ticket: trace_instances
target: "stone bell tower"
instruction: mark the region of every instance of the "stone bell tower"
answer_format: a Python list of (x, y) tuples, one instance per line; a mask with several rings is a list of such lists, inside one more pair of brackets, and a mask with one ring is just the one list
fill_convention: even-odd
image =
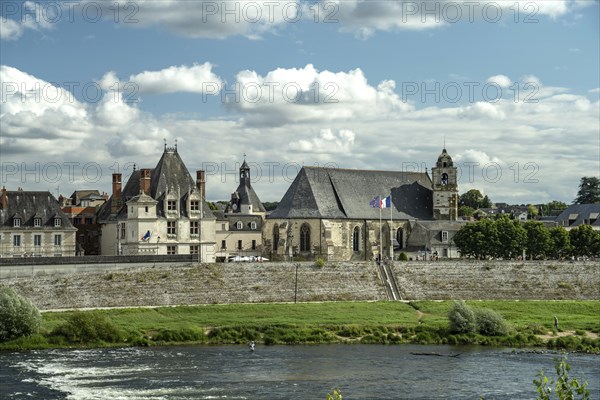
[(444, 148), (442, 152), (439, 156), (436, 165), (432, 170), (433, 204), (433, 217), (437, 220), (446, 220), (455, 221), (458, 217), (458, 198), (457, 175), (457, 169), (454, 165), (451, 157)]

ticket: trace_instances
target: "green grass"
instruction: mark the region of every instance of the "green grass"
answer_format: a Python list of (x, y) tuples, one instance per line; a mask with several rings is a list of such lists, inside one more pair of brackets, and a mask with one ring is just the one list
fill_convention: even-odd
[(65, 338), (50, 334), (58, 327), (66, 323), (73, 312), (44, 312), (41, 333), (33, 337), (0, 344), (0, 349), (22, 349), (75, 346), (94, 347), (98, 346), (151, 345), (190, 343), (246, 343), (250, 340), (261, 341), (268, 344), (327, 343), (337, 342), (366, 343), (473, 343), (510, 346), (543, 345), (533, 334), (552, 329), (555, 314), (559, 320), (559, 328), (563, 331), (578, 330), (579, 340), (552, 341), (550, 347), (570, 347), (582, 350), (600, 351), (600, 339), (580, 340), (582, 331), (600, 332), (600, 301), (468, 301), (470, 307), (491, 309), (502, 315), (514, 330), (504, 337), (489, 338), (478, 335), (450, 335), (447, 316), (453, 301), (416, 301), (409, 304), (398, 302), (341, 302), (286, 304), (240, 304), (127, 309), (99, 310), (85, 312), (104, 316), (120, 331), (119, 342), (70, 343)]

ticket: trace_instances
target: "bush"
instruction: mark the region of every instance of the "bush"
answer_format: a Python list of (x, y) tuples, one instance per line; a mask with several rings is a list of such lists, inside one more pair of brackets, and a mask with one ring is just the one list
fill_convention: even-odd
[(319, 257), (317, 259), (316, 257), (315, 264), (314, 262), (315, 267), (319, 268), (323, 268), (325, 266), (326, 262), (325, 258)]
[(120, 333), (117, 327), (109, 320), (101, 314), (86, 312), (74, 312), (67, 320), (52, 331), (52, 335), (57, 336), (62, 336), (72, 343), (85, 343), (102, 341), (115, 343), (120, 341)]
[(41, 317), (37, 307), (28, 299), (19, 295), (11, 288), (5, 287), (0, 289), (0, 342), (2, 342), (37, 333), (40, 327)]
[(448, 316), (450, 324), (450, 330), (454, 333), (474, 333), (476, 330), (476, 318), (474, 312), (462, 301), (455, 301), (452, 308), (449, 313)]
[(401, 261), (408, 261), (408, 257), (406, 253), (405, 252), (401, 252), (398, 257), (398, 260)]
[(501, 315), (492, 310), (484, 309), (476, 309), (474, 312), (475, 315), (477, 332), (480, 334), (490, 336), (503, 336), (509, 333), (509, 326)]

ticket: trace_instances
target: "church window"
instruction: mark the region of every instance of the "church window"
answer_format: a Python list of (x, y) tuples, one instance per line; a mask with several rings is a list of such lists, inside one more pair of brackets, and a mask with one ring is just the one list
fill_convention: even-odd
[(279, 230), (277, 224), (273, 229), (273, 250), (276, 251), (277, 251), (279, 242)]
[(300, 251), (302, 252), (306, 252), (310, 251), (310, 228), (307, 224), (303, 224), (300, 230)]
[(353, 251), (357, 252), (358, 250), (359, 252), (360, 238), (360, 230), (358, 226), (357, 225), (354, 229), (353, 234)]
[(398, 243), (399, 249), (402, 249), (403, 247), (403, 229), (401, 228), (399, 228), (396, 233), (396, 240)]
[(442, 176), (441, 180), (441, 184), (445, 186), (446, 185), (448, 184), (448, 175), (447, 173), (443, 173)]

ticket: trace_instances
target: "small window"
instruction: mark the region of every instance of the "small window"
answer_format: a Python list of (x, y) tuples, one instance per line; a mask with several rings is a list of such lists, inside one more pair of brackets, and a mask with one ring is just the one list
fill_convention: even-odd
[(54, 227), (60, 227), (62, 224), (62, 220), (59, 218), (55, 218), (54, 221)]
[(354, 229), (353, 234), (353, 251), (358, 252), (360, 249), (360, 229), (357, 225)]
[(199, 222), (197, 221), (190, 221), (190, 235), (199, 235)]
[(61, 246), (62, 244), (62, 236), (58, 234), (54, 235), (54, 245), (57, 246)]
[(276, 224), (273, 228), (273, 251), (277, 251), (279, 243), (279, 230), (277, 225)]
[(190, 254), (195, 255), (199, 254), (199, 246), (197, 245), (191, 245), (190, 248)]
[(14, 235), (13, 238), (13, 245), (16, 247), (20, 247), (21, 245), (21, 235)]
[(170, 235), (176, 235), (176, 221), (168, 221), (167, 224), (167, 234)]
[(443, 231), (441, 232), (442, 242), (448, 242), (448, 231)]
[[(79, 217), (77, 217), (73, 219), (73, 223), (76, 225), (80, 225), (82, 221), (83, 220)], [(34, 224), (35, 226), (35, 221)]]
[(236, 228), (239, 230), (243, 229), (243, 223), (240, 221), (239, 220), (236, 224)]
[(126, 237), (126, 228), (125, 223), (122, 223), (121, 226), (121, 236), (120, 234), (121, 239), (125, 239)]
[(177, 210), (176, 205), (176, 200), (168, 200), (167, 203), (167, 211), (175, 211)]
[(41, 227), (41, 218), (34, 218), (34, 227)]
[(89, 225), (93, 224), (93, 218), (85, 218), (85, 224)]
[(145, 213), (148, 213), (149, 209), (148, 206), (145, 206)]
[(14, 218), (13, 223), (13, 227), (20, 227), (21, 225), (21, 219), (19, 218)]
[(38, 234), (37, 234), (35, 235), (34, 236), (34, 246), (41, 246), (42, 242), (42, 235)]
[(200, 210), (199, 205), (199, 201), (197, 200), (192, 200), (190, 203), (190, 210), (193, 211), (198, 211)]
[(227, 248), (226, 244), (226, 240), (222, 240), (221, 243), (221, 249), (225, 250)]
[(167, 248), (167, 254), (169, 255), (173, 255), (177, 254), (177, 246), (173, 245), (168, 245)]
[(238, 240), (238, 244), (237, 249), (240, 250), (242, 249), (242, 240)]
[(251, 222), (251, 228), (252, 230), (256, 230), (257, 226), (256, 222), (252, 221), (254, 222)]
[(224, 231), (226, 230), (226, 224), (221, 224), (221, 230)]
[(252, 250), (256, 250), (256, 240), (252, 240)]

